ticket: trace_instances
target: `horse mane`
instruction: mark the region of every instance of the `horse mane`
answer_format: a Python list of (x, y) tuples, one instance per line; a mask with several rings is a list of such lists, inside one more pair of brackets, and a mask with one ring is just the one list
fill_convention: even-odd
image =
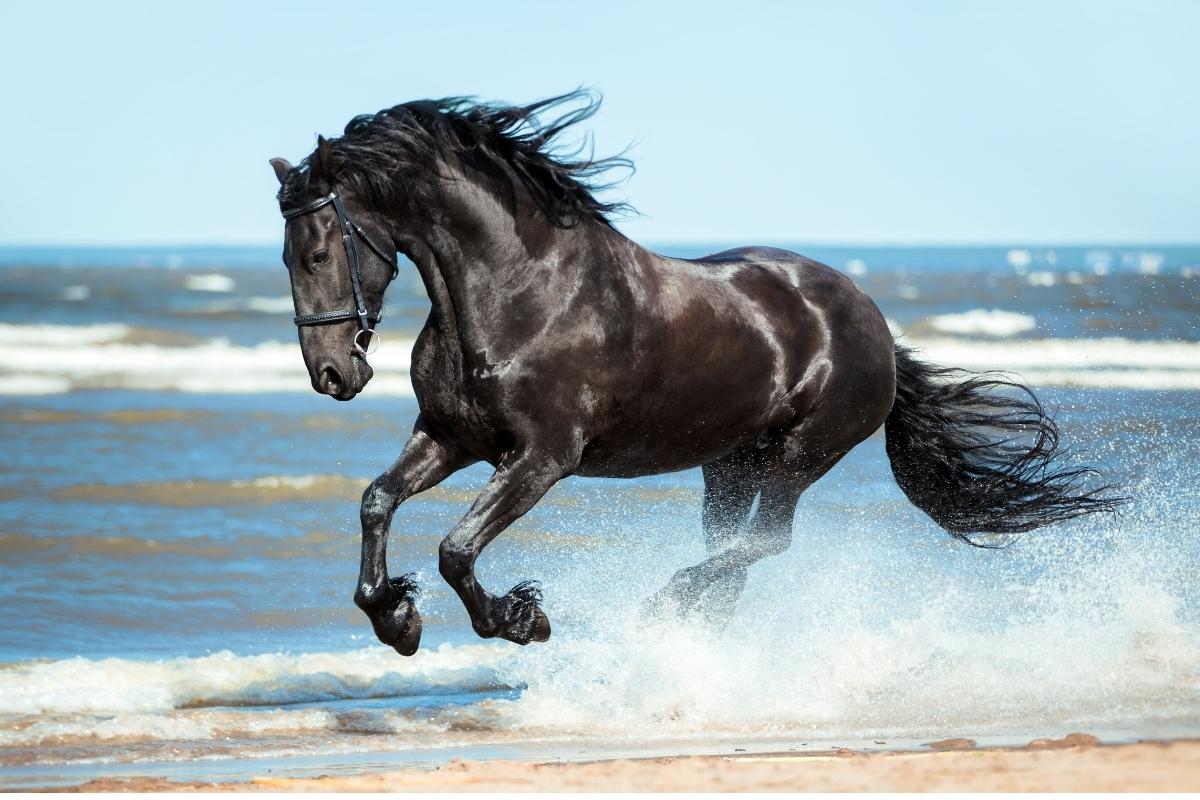
[(523, 187), (541, 212), (554, 226), (569, 228), (586, 218), (611, 226), (611, 216), (633, 210), (626, 202), (602, 202), (595, 195), (616, 186), (621, 180), (600, 180), (613, 168), (633, 170), (633, 162), (622, 156), (594, 158), (587, 135), (574, 149), (563, 149), (557, 140), (565, 130), (592, 117), (598, 111), (602, 98), (595, 92), (581, 89), (521, 106), (481, 102), (468, 96), (412, 101), (372, 114), (356, 116), (347, 124), (343, 136), (324, 141), (289, 174), (277, 196), (284, 210), (301, 206), (319, 192), (330, 191), (335, 181), (384, 206), (393, 202), (405, 189), (404, 175), (429, 170), (441, 160), (451, 156), (486, 175), (515, 208), (517, 186)]

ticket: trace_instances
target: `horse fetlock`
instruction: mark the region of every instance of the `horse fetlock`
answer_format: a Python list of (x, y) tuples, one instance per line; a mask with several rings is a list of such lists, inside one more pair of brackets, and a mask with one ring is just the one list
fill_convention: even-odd
[(443, 578), (452, 585), (456, 584), (461, 578), (470, 574), (473, 566), (474, 554), (470, 551), (447, 538), (441, 544), (439, 550), (439, 570)]
[(701, 588), (700, 581), (700, 570), (696, 567), (687, 567), (676, 572), (664, 590), (667, 599), (679, 605), (683, 605), (696, 598)]
[(376, 586), (361, 583), (356, 590), (353, 598), (355, 605), (365, 612), (370, 613), (383, 605), (391, 596), (390, 586), (383, 584)]
[(420, 590), (414, 579), (416, 575), (410, 574), (393, 577), (384, 582), (374, 584), (362, 582), (356, 590), (354, 597), (355, 604), (365, 612), (370, 613), (380, 608), (394, 606), (399, 600), (412, 599), (420, 595)]

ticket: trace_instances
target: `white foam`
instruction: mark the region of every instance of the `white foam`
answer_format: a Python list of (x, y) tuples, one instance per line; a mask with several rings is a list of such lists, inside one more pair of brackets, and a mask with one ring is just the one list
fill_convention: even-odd
[(283, 296), (253, 296), (246, 299), (245, 307), (250, 310), (270, 314), (285, 314), (290, 315), (295, 314), (293, 298), (289, 295)]
[(1031, 252), (1026, 249), (1009, 249), (1006, 254), (1006, 259), (1010, 266), (1019, 271), (1028, 267), (1032, 262), (1033, 258)]
[(1159, 274), (1165, 262), (1165, 256), (1157, 252), (1143, 252), (1138, 254), (1137, 270), (1140, 274), (1153, 275)]
[(850, 259), (846, 264), (845, 271), (852, 276), (860, 277), (866, 275), (868, 271), (866, 263), (860, 259)]
[(304, 732), (329, 730), (336, 727), (336, 716), (324, 710), (276, 710), (251, 713), (203, 710), (191, 710), (161, 714), (139, 713), (120, 713), (109, 716), (82, 715), (70, 718), (43, 718), (23, 727), (0, 731), (0, 746), (40, 745), (47, 742), (59, 744), (101, 740), (152, 741), (209, 740), (221, 738), (256, 736), (273, 733), (296, 735)]
[(49, 662), (24, 662), (0, 668), (0, 715), (68, 714), (106, 714), (166, 712), (187, 707), (291, 704), (325, 699), (409, 695), (449, 690), (460, 692), (480, 691), (498, 685), (495, 668), (508, 649), (482, 644), (424, 649), (410, 659), (399, 658), (390, 648), (379, 646), (344, 653), (276, 654), (241, 656), (225, 651), (204, 657), (146, 661), (112, 658), (97, 660), (78, 658)]
[[(838, 513), (835, 532), (824, 532), (820, 516), (797, 523), (797, 543), (784, 555), (756, 564), (732, 622), (718, 638), (675, 623), (655, 627), (636, 609), (621, 608), (623, 589), (571, 586), (566, 610), (549, 606), (552, 619), (578, 614), (597, 625), (591, 636), (560, 636), (501, 665), (527, 686), (519, 700), (505, 704), (501, 721), (515, 730), (561, 733), (589, 731), (596, 737), (789, 736), (815, 739), (972, 736), (1133, 729), (1144, 735), (1161, 723), (1200, 729), (1200, 631), (1190, 599), (1197, 523), (1145, 500), (1161, 475), (1145, 486), (1125, 487), (1139, 502), (1120, 519), (1094, 517), (1065, 530), (1030, 535), (1008, 550), (985, 552), (925, 538), (935, 532), (920, 529), (881, 539), (873, 523)], [(585, 582), (595, 563), (555, 577), (555, 583)], [(644, 582), (659, 584), (654, 565), (641, 565)], [(1181, 487), (1158, 487), (1171, 495)], [(634, 580), (628, 568), (619, 580)]]
[(223, 314), (248, 311), (267, 314), (294, 315), (294, 304), (291, 296), (252, 296), (243, 298), (235, 297), (229, 298), (209, 303), (199, 310), (200, 313)]
[[(1116, 526), (1104, 520), (1057, 538), (1050, 531), (1004, 551), (985, 552), (928, 541), (916, 530), (902, 543), (840, 514), (836, 535), (808, 529), (806, 545), (757, 565), (730, 626), (718, 637), (677, 622), (656, 626), (640, 609), (641, 600), (671, 565), (615, 559), (611, 567), (586, 558), (558, 569), (545, 605), (557, 627), (549, 643), (522, 648), (504, 644), (443, 645), (406, 660), (385, 647), (306, 655), (212, 656), (151, 662), (116, 659), (23, 663), (0, 668), (0, 745), (81, 745), (94, 740), (213, 741), (227, 753), (245, 754), (244, 740), (274, 734), (321, 748), (348, 733), (347, 748), (445, 748), (461, 742), (505, 744), (526, 741), (626, 742), (763, 740), (932, 739), (954, 736), (1060, 735), (1068, 730), (1200, 730), (1200, 632), (1187, 602), (1197, 526), (1185, 519), (1170, 543), (1157, 535), (1165, 523), (1161, 508), (1139, 506)], [(474, 693), (503, 686), (521, 690), (515, 698), (423, 707), (417, 715), (380, 703), (334, 709), (290, 707), (311, 700)], [(197, 751), (181, 747), (176, 755), (153, 751), (156, 758), (188, 757)]]
[(235, 281), (228, 276), (217, 273), (209, 274), (195, 274), (186, 276), (184, 280), (184, 287), (190, 291), (225, 293), (232, 292), (236, 285)]
[(0, 323), (0, 346), (11, 345), (54, 347), (65, 345), (100, 344), (119, 341), (125, 338), (132, 331), (129, 326), (122, 324), (102, 324), (77, 326), (40, 324), (36, 325), (23, 325), (7, 323)]
[(950, 338), (911, 339), (905, 343), (917, 347), (921, 359), (941, 365), (980, 371), (998, 371), (1035, 386), (1064, 386), (1088, 388), (1125, 388), (1145, 390), (1200, 390), (1200, 342), (1184, 341), (1141, 341), (1118, 338), (1090, 339), (1045, 339), (1010, 341), (974, 341)]
[(1098, 370), (1117, 367), (1129, 370), (1167, 370), (1200, 371), (1200, 342), (1187, 341), (1135, 340), (1115, 338), (1092, 339), (1038, 339), (1011, 341), (977, 341), (949, 338), (914, 339), (908, 343), (919, 348), (928, 359), (940, 364), (978, 369), (1058, 369)]
[(91, 289), (86, 285), (69, 285), (62, 290), (61, 295), (62, 299), (71, 302), (79, 302), (87, 300), (91, 294)]
[(964, 335), (976, 335), (996, 337), (1008, 337), (1036, 328), (1036, 319), (1028, 314), (998, 309), (973, 309), (968, 312), (937, 315), (931, 318), (929, 322), (931, 327), (941, 332)]
[[(11, 395), (98, 388), (211, 393), (303, 392), (313, 391), (298, 343), (268, 342), (248, 347), (216, 339), (189, 348), (122, 342), (132, 331), (125, 325), (66, 326), (2, 325), (0, 329), (0, 393)], [(408, 371), (412, 341), (392, 338), (370, 360), (376, 375), (364, 391), (378, 395), (412, 395)]]
[(28, 396), (62, 394), (70, 392), (73, 386), (70, 380), (62, 377), (38, 375), (17, 375), (0, 375), (0, 395)]
[[(182, 347), (130, 342), (136, 332), (125, 325), (56, 326), (0, 324), (0, 395), (48, 394), (87, 389), (115, 389), (214, 393), (311, 392), (311, 385), (298, 343), (270, 342), (248, 347), (217, 339)], [(1041, 339), (998, 341), (916, 336), (902, 340), (920, 350), (933, 363), (970, 369), (1011, 371), (1041, 386), (1119, 387), (1141, 389), (1200, 389), (1200, 342), (1121, 339)], [(978, 309), (962, 314), (936, 316), (928, 323), (934, 330), (1001, 337), (1029, 330), (1036, 324), (1032, 317), (1014, 312)], [(375, 376), (365, 389), (366, 395), (410, 396), (409, 358), (413, 341), (386, 337), (380, 351), (370, 357)]]

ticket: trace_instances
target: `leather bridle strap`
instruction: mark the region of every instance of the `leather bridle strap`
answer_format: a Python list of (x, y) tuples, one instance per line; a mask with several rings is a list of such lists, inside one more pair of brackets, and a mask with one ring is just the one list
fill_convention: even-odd
[(376, 335), (370, 325), (382, 320), (381, 312), (372, 312), (367, 309), (363, 292), (359, 254), (356, 239), (360, 239), (378, 256), (393, 266), (392, 279), (398, 274), (398, 263), (375, 244), (361, 227), (350, 219), (338, 194), (333, 192), (301, 207), (281, 212), (285, 221), (313, 212), (331, 204), (337, 216), (344, 249), (347, 257), (353, 294), (354, 310), (329, 311), (295, 316), (293, 320), (296, 326), (317, 325), (354, 319), (358, 321), (360, 330), (355, 337), (354, 344), (356, 349), (365, 354), (367, 350), (358, 341), (366, 333), (368, 348)]

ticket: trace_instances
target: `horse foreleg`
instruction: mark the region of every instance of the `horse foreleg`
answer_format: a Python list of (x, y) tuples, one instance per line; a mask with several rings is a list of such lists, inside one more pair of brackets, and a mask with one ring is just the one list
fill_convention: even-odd
[(414, 431), (397, 461), (365, 490), (361, 504), (362, 546), (359, 581), (354, 597), (355, 604), (368, 615), (378, 639), (404, 655), (412, 655), (418, 647), (421, 633), (421, 619), (413, 603), (416, 587), (408, 575), (389, 579), (386, 560), (387, 535), (394, 512), (402, 501), (439, 483), (449, 475), (474, 461), (456, 448), (433, 437), (419, 417)]
[(485, 547), (511, 524), (531, 509), (552, 486), (571, 470), (560, 461), (541, 454), (527, 452), (502, 461), (468, 513), (441, 543), (439, 565), (441, 574), (462, 600), (476, 632), (484, 638), (500, 637), (519, 644), (546, 640), (550, 634), (549, 621), (538, 605), (540, 594), (534, 584), (527, 582), (519, 584), (502, 597), (491, 596), (478, 582), (474, 573), (475, 562)]

